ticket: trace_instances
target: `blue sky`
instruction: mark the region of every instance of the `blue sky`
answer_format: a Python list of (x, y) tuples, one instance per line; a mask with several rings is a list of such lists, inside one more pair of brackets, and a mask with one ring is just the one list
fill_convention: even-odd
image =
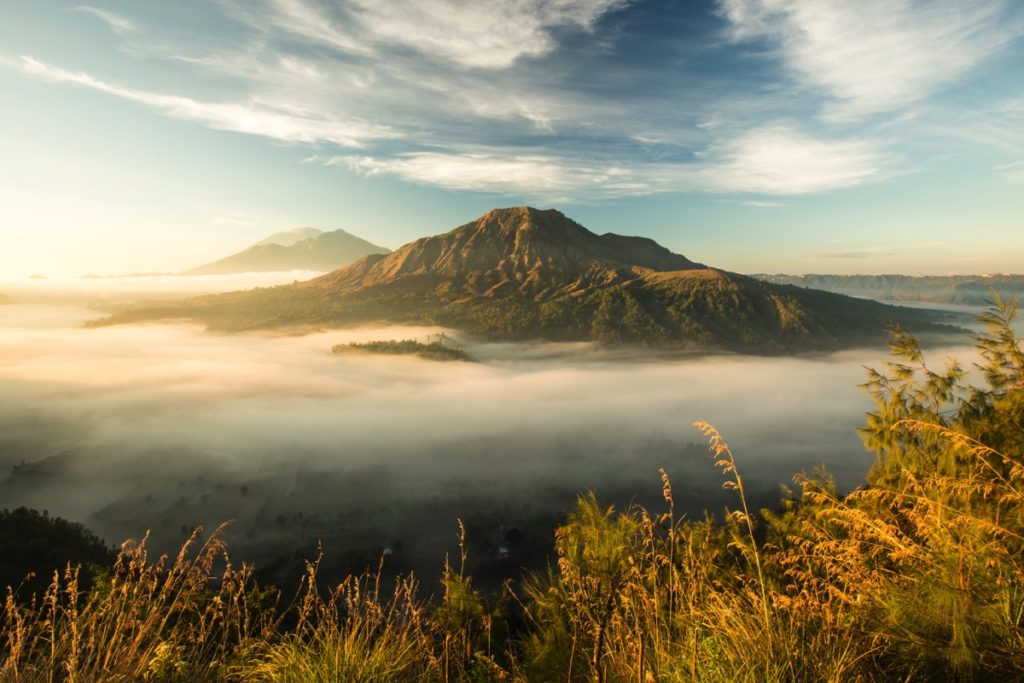
[(693, 259), (741, 272), (854, 272), (963, 273), (1024, 270), (1024, 3), (995, 1), (669, 0), (519, 0), (514, 2), (439, 0), (232, 0), (164, 3), (90, 0), (90, 4), (48, 1), (0, 3), (0, 276), (179, 270), (239, 249), (271, 232), (302, 225), (344, 229), (389, 247), (469, 221), (492, 207), (524, 204), (558, 208), (593, 230), (650, 236)]

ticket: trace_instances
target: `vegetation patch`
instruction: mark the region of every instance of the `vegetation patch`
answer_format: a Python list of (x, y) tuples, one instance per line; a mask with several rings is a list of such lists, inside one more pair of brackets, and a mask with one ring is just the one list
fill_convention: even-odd
[(387, 340), (335, 345), (332, 349), (334, 354), (363, 353), (368, 353), (390, 355), (414, 355), (428, 360), (441, 361), (459, 361), (472, 362), (472, 358), (462, 350), (448, 346), (440, 341), (433, 341), (425, 344), (414, 340)]

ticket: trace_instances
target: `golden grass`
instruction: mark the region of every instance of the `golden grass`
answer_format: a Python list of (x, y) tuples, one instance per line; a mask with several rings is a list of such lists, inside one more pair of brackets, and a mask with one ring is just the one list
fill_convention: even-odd
[[(506, 611), (522, 610), (526, 626), (496, 647), (495, 623), (507, 616), (474, 590), (470, 578), (446, 564), (438, 601), (422, 601), (413, 577), (400, 578), (393, 590), (382, 596), (378, 573), (351, 577), (325, 595), (317, 587), (317, 561), (310, 564), (298, 599), (278, 612), (275, 596), (254, 586), (250, 568), (233, 569), (217, 531), (204, 540), (193, 534), (174, 561), (148, 559), (144, 542), (124, 544), (112, 575), (86, 595), (79, 594), (76, 568), (67, 569), (38, 601), (22, 604), (8, 592), (0, 665), (0, 681), (595, 681), (861, 681), (897, 679), (970, 680), (985, 672), (1002, 677), (1024, 676), (1024, 573), (1021, 465), (971, 438), (939, 430), (949, 447), (974, 453), (976, 465), (959, 476), (913, 477), (899, 489), (869, 486), (842, 497), (821, 477), (801, 477), (802, 497), (784, 512), (767, 515), (760, 527), (745, 505), (742, 477), (724, 440), (708, 423), (699, 424), (741, 505), (721, 522), (677, 519), (670, 480), (661, 473), (666, 510), (658, 515), (638, 506), (618, 512), (585, 495), (556, 534), (557, 570), (533, 577)], [(1009, 475), (992, 476), (992, 458), (1010, 460)], [(938, 430), (924, 424), (904, 423), (900, 429)]]
[[(240, 643), (265, 637), (272, 625), (273, 611), (254, 601), (250, 567), (232, 568), (218, 530), (201, 542), (198, 531), (187, 540), (172, 564), (164, 556), (152, 563), (147, 556), (146, 541), (124, 543), (108, 582), (99, 582), (87, 596), (79, 591), (77, 567), (69, 567), (62, 573), (55, 573), (50, 588), (38, 599), (20, 605), (9, 588), (5, 602), (6, 622), (0, 633), (3, 658), (0, 664), (0, 681), (42, 681), (159, 680), (164, 678), (215, 680)], [(218, 559), (224, 564), (219, 574), (214, 572)]]

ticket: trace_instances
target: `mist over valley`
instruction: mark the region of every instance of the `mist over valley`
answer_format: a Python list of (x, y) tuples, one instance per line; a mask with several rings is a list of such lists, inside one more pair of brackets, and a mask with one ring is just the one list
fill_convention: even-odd
[(197, 273), (17, 280), (1, 284), (17, 303), (0, 308), (0, 469), (0, 504), (41, 510), (81, 522), (111, 541), (148, 535), (153, 548), (170, 553), (193, 529), (232, 521), (226, 536), (235, 556), (255, 563), (266, 581), (287, 584), (323, 544), (326, 576), (339, 578), (388, 557), (388, 570), (435, 574), (441, 552), (452, 550), (459, 519), (468, 526), (481, 581), (498, 580), (551, 561), (550, 535), (576, 497), (590, 490), (619, 508), (661, 505), (660, 468), (672, 479), (679, 510), (694, 519), (722, 512), (733, 500), (692, 422), (706, 419), (726, 435), (739, 460), (752, 505), (777, 508), (794, 475), (824, 467), (844, 492), (861, 484), (873, 461), (856, 434), (871, 403), (860, 388), (866, 368), (884, 365), (885, 321), (920, 325), (929, 344), (968, 357), (970, 311), (900, 307), (792, 287), (778, 287), (691, 261), (646, 239), (594, 234), (559, 212), (520, 207), (493, 211), (448, 233), (418, 240), (388, 254), (371, 254), (327, 274), (305, 271), (217, 272), (289, 249), (300, 256), (329, 236), (368, 246), (344, 232), (324, 233), (307, 228), (276, 233), (250, 249)]
[[(653, 349), (592, 343), (486, 342), (448, 328), (397, 326), (328, 329), (299, 335), (272, 331), (224, 333), (175, 322), (87, 328), (96, 308), (35, 303), (0, 308), (0, 454), (2, 507), (27, 506), (83, 522), (112, 542), (151, 531), (154, 547), (170, 552), (192, 528), (234, 520), (227, 536), (235, 556), (253, 561), (280, 582), (322, 543), (334, 572), (357, 571), (397, 545), (402, 553), (391, 564), (436, 573), (439, 550), (452, 547), (457, 518), (473, 529), (478, 562), (496, 564), (496, 577), (547, 562), (550, 533), (577, 494), (589, 490), (622, 508), (633, 502), (659, 505), (659, 467), (671, 475), (680, 509), (695, 519), (733, 503), (692, 421), (705, 418), (730, 439), (755, 505), (774, 507), (793, 474), (824, 464), (845, 491), (859, 485), (873, 460), (855, 434), (870, 403), (856, 386), (864, 380), (864, 365), (881, 366), (886, 356), (881, 346), (785, 358), (716, 353), (668, 355)], [(406, 356), (332, 355), (334, 345), (381, 340), (435, 340), (438, 335), (476, 361), (441, 363)], [(134, 291), (189, 292), (195, 278), (162, 276), (151, 283), (130, 279), (107, 282), (102, 298), (124, 300)], [(497, 556), (509, 528), (526, 534), (515, 557)], [(66, 284), (53, 281), (43, 300), (59, 296)], [(936, 352), (968, 357), (969, 349), (951, 348)]]

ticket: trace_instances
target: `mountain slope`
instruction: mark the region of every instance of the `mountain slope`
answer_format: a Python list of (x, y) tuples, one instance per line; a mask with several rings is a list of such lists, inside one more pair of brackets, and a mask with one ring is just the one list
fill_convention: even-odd
[(211, 263), (188, 270), (182, 274), (191, 275), (222, 274), (295, 270), (309, 270), (330, 271), (349, 264), (365, 255), (387, 253), (388, 250), (341, 230), (323, 232), (310, 228), (299, 229), (275, 234), (243, 251)]
[(645, 238), (595, 234), (556, 211), (523, 207), (496, 210), (442, 235), (422, 238), (386, 255), (372, 254), (346, 267), (308, 281), (287, 286), (199, 298), (173, 304), (135, 308), (113, 316), (100, 323), (175, 318), (202, 320), (212, 327), (235, 330), (282, 326), (366, 324), (379, 321), (444, 325), (489, 338), (575, 340), (696, 348), (718, 348), (769, 353), (832, 348), (881, 339), (885, 320), (917, 323), (925, 320), (923, 313), (830, 293), (776, 285), (698, 264)]
[(14, 301), (4, 294), (0, 292), (0, 305), (9, 305), (14, 303)]

